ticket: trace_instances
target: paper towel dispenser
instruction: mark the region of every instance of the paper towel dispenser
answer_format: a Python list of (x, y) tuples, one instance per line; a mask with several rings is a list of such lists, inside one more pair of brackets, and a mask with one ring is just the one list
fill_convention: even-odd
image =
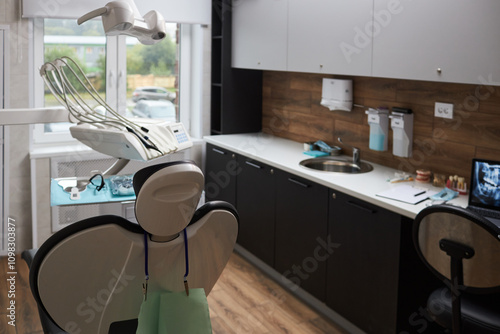
[(322, 94), (321, 105), (330, 109), (331, 110), (336, 110), (351, 111), (353, 106), (352, 89), (352, 80), (334, 79), (323, 78), (322, 89)]

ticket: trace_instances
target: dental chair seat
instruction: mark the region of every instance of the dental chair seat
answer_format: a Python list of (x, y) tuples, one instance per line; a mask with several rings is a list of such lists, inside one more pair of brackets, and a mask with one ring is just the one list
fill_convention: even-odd
[(73, 224), (56, 233), (45, 242), (36, 253), (30, 268), (30, 283), (33, 294), (41, 310), (59, 327), (69, 333), (135, 333), (140, 308), (144, 298), (142, 287), (145, 280), (145, 234), (148, 247), (148, 269), (149, 273), (148, 294), (159, 292), (179, 292), (185, 290), (183, 278), (186, 270), (183, 231), (185, 227), (188, 241), (189, 271), (188, 280), (190, 289), (203, 288), (208, 295), (222, 272), (234, 248), (238, 230), (238, 220), (236, 210), (228, 203), (216, 201), (208, 203), (196, 210), (203, 185), (202, 172), (191, 163), (184, 162), (149, 167), (138, 172), (134, 178), (134, 187), (137, 195), (136, 214), (140, 226), (121, 217), (109, 215), (90, 218)]

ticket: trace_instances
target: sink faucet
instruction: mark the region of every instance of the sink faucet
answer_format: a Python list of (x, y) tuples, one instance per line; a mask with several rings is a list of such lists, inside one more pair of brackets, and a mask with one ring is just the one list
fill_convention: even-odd
[(342, 144), (351, 148), (352, 148), (353, 152), (353, 164), (358, 165), (359, 167), (360, 163), (360, 149), (352, 146), (348, 144), (343, 143), (342, 139), (339, 137), (338, 136), (338, 141)]

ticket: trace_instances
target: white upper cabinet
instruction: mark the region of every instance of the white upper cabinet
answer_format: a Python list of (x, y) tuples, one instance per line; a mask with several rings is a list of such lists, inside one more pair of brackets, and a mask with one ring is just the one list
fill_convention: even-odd
[(373, 6), (373, 0), (289, 0), (288, 23), (288, 71), (366, 76), (371, 75), (372, 41), (371, 35), (373, 20), (372, 14)]
[(387, 8), (393, 8), (391, 16), (381, 18), (378, 31), (373, 32), (373, 76), (419, 80), (465, 83), (484, 83), (492, 80), (500, 83), (500, 0), (420, 0), (416, 1), (406, 0), (374, 0), (375, 23), (377, 20), (377, 13), (383, 11), (390, 12)]
[(241, 68), (395, 78), (417, 80), (500, 85), (500, 0), (276, 0), (233, 0), (232, 66)]
[(232, 33), (232, 66), (238, 68), (269, 70), (278, 70), (285, 71), (287, 68), (287, 24), (288, 0), (233, 0)]

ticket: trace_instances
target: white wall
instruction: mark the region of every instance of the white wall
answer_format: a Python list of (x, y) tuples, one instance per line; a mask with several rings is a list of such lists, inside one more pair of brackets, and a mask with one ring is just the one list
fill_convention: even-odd
[[(9, 165), (10, 189), (6, 195), (9, 199), (8, 217), (15, 219), (16, 229), (16, 248), (18, 252), (31, 247), (31, 205), (29, 143), (29, 126), (11, 126), (10, 131), (10, 145), (9, 149), (10, 161)], [(10, 108), (24, 108), (29, 107), (30, 94), (29, 89), (29, 33), (27, 20), (20, 20), (20, 0), (0, 0), (0, 24), (10, 25), (10, 65), (10, 83), (9, 88)]]

